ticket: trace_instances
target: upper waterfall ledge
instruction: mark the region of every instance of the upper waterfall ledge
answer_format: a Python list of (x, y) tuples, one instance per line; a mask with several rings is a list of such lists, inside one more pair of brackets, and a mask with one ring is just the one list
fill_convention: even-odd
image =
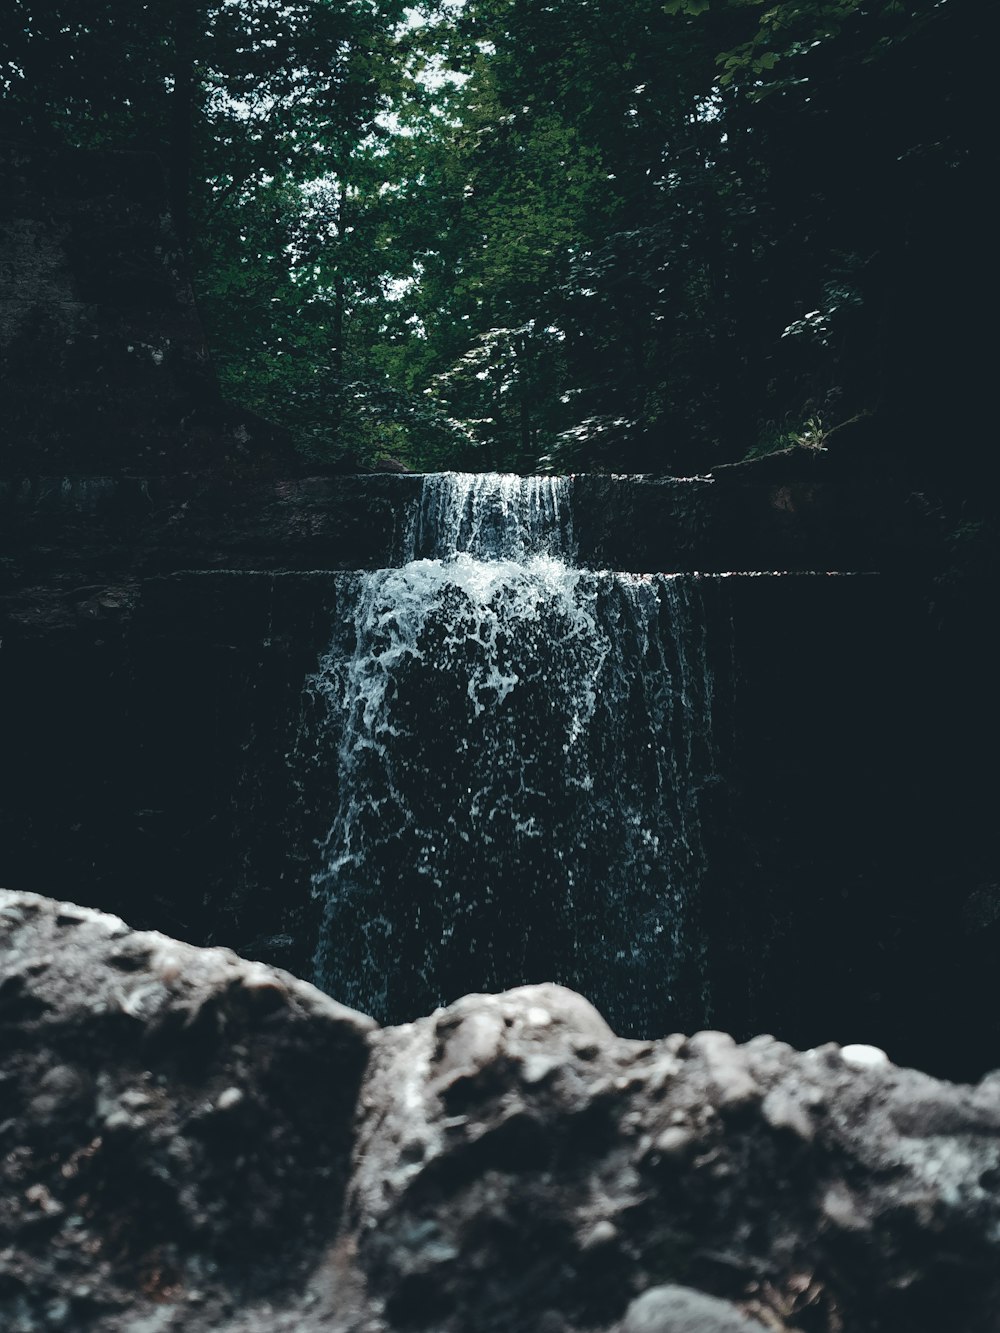
[(134, 932), (116, 918), (30, 894), (0, 892), (0, 986), (5, 1204), (0, 1214), (0, 1321), (10, 1333), (88, 1329), (108, 1333), (222, 1330), (232, 1333), (380, 1333), (421, 1328), (441, 1333), (590, 1333), (719, 1333), (739, 1329), (991, 1333), (1000, 1303), (1000, 1073), (961, 1087), (829, 1045), (802, 1054), (766, 1035), (739, 1046), (719, 1031), (642, 1043), (617, 1039), (585, 999), (551, 984), (465, 999), (418, 1022), (384, 1030), (288, 975), (218, 949), (200, 950), (155, 934)]
[[(10, 477), (0, 482), (0, 558), (7, 558), (20, 586), (38, 586), (58, 578), (109, 582), (189, 569), (279, 570), (375, 569), (401, 563), (409, 558), (413, 516), (425, 482), (420, 475), (371, 474), (334, 477), (245, 479), (215, 475), (156, 477)], [(577, 475), (566, 484), (577, 563), (590, 568), (642, 572), (719, 572), (751, 569), (904, 571), (911, 575), (944, 566), (948, 557), (936, 519), (919, 497), (888, 484), (805, 481), (778, 484), (737, 477), (681, 480), (633, 476)]]

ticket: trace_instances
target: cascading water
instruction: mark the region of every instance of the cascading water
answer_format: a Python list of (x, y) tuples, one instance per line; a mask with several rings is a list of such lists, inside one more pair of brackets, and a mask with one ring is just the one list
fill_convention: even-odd
[(556, 980), (587, 993), (622, 1032), (644, 1033), (708, 1020), (709, 1001), (699, 897), (705, 867), (700, 796), (717, 769), (712, 722), (713, 687), (697, 576), (631, 575), (575, 568), (567, 480), (510, 476), (441, 474), (427, 476), (408, 539), (410, 559), (400, 567), (341, 577), (341, 616), (328, 651), (306, 687), (310, 722), (298, 748), (298, 762), (328, 773), (329, 825), (312, 885), (322, 908), (314, 979), (337, 997), (386, 1021), (403, 1021), (469, 991), (499, 989), (529, 981)]

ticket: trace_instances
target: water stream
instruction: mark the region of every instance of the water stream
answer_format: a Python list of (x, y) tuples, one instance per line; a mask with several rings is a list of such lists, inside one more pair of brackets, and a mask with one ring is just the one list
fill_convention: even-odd
[(529, 981), (556, 980), (587, 993), (621, 1032), (639, 1034), (707, 1023), (711, 1007), (700, 892), (707, 866), (701, 804), (719, 768), (713, 724), (713, 680), (698, 576), (584, 570), (575, 564), (568, 483), (563, 479), (441, 474), (426, 476), (399, 567), (339, 577), (341, 608), (328, 650), (309, 681), (297, 762), (316, 771), (328, 823), (313, 881), (320, 919), (314, 962), (316, 984), (383, 1021), (403, 1021), (469, 991), (495, 990)]

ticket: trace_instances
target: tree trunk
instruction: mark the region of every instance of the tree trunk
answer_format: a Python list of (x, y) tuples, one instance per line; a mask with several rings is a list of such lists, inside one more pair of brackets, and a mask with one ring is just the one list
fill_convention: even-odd
[(167, 168), (171, 209), (175, 228), (183, 247), (189, 248), (191, 241), (191, 196), (193, 172), (194, 121), (197, 97), (196, 59), (200, 9), (198, 0), (175, 0), (173, 38), (174, 53), (173, 88), (171, 96)]

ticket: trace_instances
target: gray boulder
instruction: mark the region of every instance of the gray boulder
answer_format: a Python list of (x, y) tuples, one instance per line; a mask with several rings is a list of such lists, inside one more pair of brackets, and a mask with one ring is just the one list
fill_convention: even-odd
[(46, 1329), (103, 1333), (320, 1333), (648, 1333), (768, 1329), (834, 1333), (998, 1333), (1000, 1307), (1000, 1075), (958, 1087), (892, 1065), (868, 1047), (797, 1052), (768, 1036), (740, 1046), (718, 1031), (647, 1042), (619, 1040), (584, 999), (553, 984), (468, 998), (415, 1023), (383, 1030), (283, 972), (125, 927), (118, 919), (26, 894), (0, 894), (0, 1328), (17, 1333)]

